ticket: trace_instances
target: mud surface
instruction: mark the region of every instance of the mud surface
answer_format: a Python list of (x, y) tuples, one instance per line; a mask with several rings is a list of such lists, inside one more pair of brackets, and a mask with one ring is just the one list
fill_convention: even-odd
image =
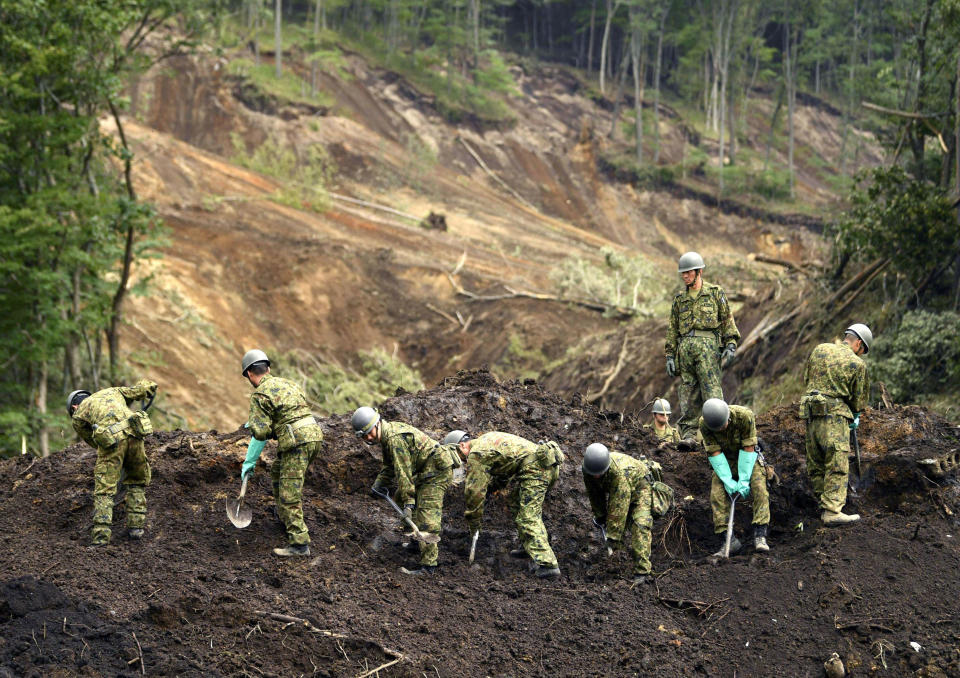
[[(450, 428), (511, 431), (532, 439), (552, 436), (568, 451), (568, 464), (549, 497), (544, 516), (564, 574), (557, 582), (534, 581), (508, 553), (515, 535), (502, 495), (489, 498), (475, 566), (467, 565), (468, 542), (459, 487), (448, 492), (439, 574), (427, 580), (405, 577), (397, 569), (414, 561), (403, 549), (394, 513), (366, 492), (379, 466), (378, 455), (352, 437), (346, 416), (327, 419), (325, 453), (310, 469), (304, 507), (313, 540), (311, 557), (293, 562), (277, 560), (269, 550), (283, 542), (283, 532), (271, 513), (270, 478), (260, 465), (248, 491), (255, 520), (241, 531), (227, 522), (223, 502), (236, 490), (246, 439), (242, 432), (161, 432), (146, 441), (153, 469), (147, 535), (140, 543), (125, 538), (123, 502), (116, 507), (113, 545), (88, 548), (94, 451), (80, 444), (48, 460), (16, 459), (0, 463), (0, 568), (0, 676), (141, 675), (222, 676), (360, 676), (388, 663), (379, 676), (594, 675), (823, 675), (822, 662), (836, 650), (852, 675), (960, 676), (960, 559), (956, 467), (959, 429), (918, 408), (867, 411), (860, 430), (866, 485), (848, 505), (864, 517), (859, 524), (839, 531), (822, 528), (803, 473), (802, 427), (792, 406), (761, 417), (760, 434), (780, 481), (772, 483), (771, 553), (759, 556), (750, 549), (717, 565), (708, 557), (717, 547), (706, 497), (710, 470), (702, 454), (657, 449), (641, 422), (573, 400), (567, 403), (531, 383), (497, 383), (486, 372), (461, 373), (431, 391), (398, 395), (382, 405), (385, 417), (405, 420), (439, 437)], [(578, 470), (582, 448), (595, 440), (661, 461), (680, 501), (677, 512), (655, 523), (653, 559), (657, 583), (632, 589), (628, 554), (602, 558)], [(748, 537), (749, 510), (737, 511), (739, 534)]]

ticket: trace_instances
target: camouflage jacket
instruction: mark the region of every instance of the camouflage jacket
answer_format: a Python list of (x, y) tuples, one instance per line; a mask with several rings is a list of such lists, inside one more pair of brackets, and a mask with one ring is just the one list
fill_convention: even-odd
[(670, 321), (665, 344), (665, 355), (676, 356), (678, 345), (681, 337), (694, 329), (714, 332), (721, 347), (729, 343), (737, 344), (741, 339), (723, 289), (719, 285), (703, 282), (699, 292), (693, 293), (685, 290), (677, 294), (672, 304)]
[(471, 448), (466, 463), (465, 486), (465, 517), (468, 523), (479, 523), (482, 519), (486, 494), (491, 483), (501, 488), (528, 464), (533, 462), (536, 458), (538, 447), (536, 443), (512, 434), (497, 432), (491, 432), (482, 435), (471, 441)]
[(97, 428), (104, 428), (127, 421), (133, 413), (128, 407), (132, 402), (145, 399), (156, 393), (157, 383), (146, 379), (140, 379), (133, 387), (122, 386), (104, 389), (93, 394), (82, 401), (72, 416), (72, 426), (81, 439), (94, 448), (99, 447), (94, 439)]
[(254, 438), (262, 441), (272, 437), (278, 440), (278, 453), (282, 453), (299, 445), (310, 442), (321, 442), (323, 438), (322, 430), (313, 417), (301, 387), (292, 381), (269, 374), (264, 375), (255, 391), (251, 394), (248, 424)]
[(657, 427), (656, 424), (645, 424), (642, 428), (652, 430), (661, 442), (671, 442), (678, 443), (680, 440), (679, 431), (668, 423), (662, 429)]
[(605, 522), (605, 528), (608, 539), (622, 540), (629, 515), (629, 509), (635, 495), (648, 484), (649, 468), (644, 462), (619, 452), (610, 452), (610, 467), (602, 476), (596, 477), (584, 474), (584, 483), (594, 516), (601, 523)]
[(757, 444), (757, 433), (754, 413), (746, 407), (731, 405), (730, 414), (726, 428), (720, 431), (712, 431), (704, 424), (702, 416), (699, 421), (699, 430), (702, 436), (704, 450), (708, 455), (720, 450), (726, 457), (732, 468), (736, 468), (740, 449)]
[(805, 388), (808, 395), (815, 391), (827, 397), (827, 414), (841, 416), (852, 420), (854, 412), (862, 412), (867, 405), (868, 383), (865, 363), (845, 341), (836, 344), (826, 343), (818, 345), (812, 352), (805, 366), (804, 375)]
[(389, 485), (394, 477), (397, 483), (395, 501), (401, 505), (414, 503), (416, 494), (416, 486), (421, 482), (453, 466), (459, 467), (460, 463), (453, 446), (442, 446), (420, 430), (406, 423), (381, 421), (380, 442), (383, 459), (383, 470), (378, 478), (381, 485)]

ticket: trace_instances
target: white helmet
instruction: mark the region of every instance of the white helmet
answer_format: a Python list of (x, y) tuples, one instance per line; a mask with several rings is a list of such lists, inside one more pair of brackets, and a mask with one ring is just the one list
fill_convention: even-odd
[(868, 353), (871, 344), (873, 340), (873, 335), (869, 327), (861, 323), (856, 323), (847, 328), (844, 335), (852, 335), (863, 342), (864, 346), (864, 354)]
[(655, 400), (652, 411), (656, 414), (670, 415), (672, 412), (670, 402), (663, 398), (659, 398)]

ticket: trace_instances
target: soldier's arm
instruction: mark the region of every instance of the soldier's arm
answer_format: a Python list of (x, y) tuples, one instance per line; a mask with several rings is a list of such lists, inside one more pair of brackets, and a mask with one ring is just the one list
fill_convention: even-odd
[(87, 422), (81, 419), (75, 417), (71, 419), (73, 428), (77, 434), (82, 440), (93, 448), (97, 447), (93, 440), (92, 433), (92, 426)]
[(606, 496), (601, 484), (598, 480), (588, 476), (584, 476), (584, 482), (588, 498), (590, 502), (593, 515), (597, 521), (603, 523), (607, 519)]
[(755, 447), (758, 439), (756, 426), (755, 417), (751, 412), (747, 423), (744, 427), (744, 431), (741, 433), (740, 448), (741, 449), (747, 452), (751, 452), (755, 451)]
[(857, 367), (851, 390), (851, 408), (854, 413), (862, 412), (866, 407), (869, 392), (866, 365), (861, 362)]
[(393, 468), (397, 483), (396, 502), (402, 506), (415, 503), (415, 487), (412, 477), (412, 458), (415, 441), (411, 440), (411, 436), (404, 434), (389, 437), (387, 444), (391, 448), (393, 459)]
[(632, 493), (632, 489), (628, 480), (625, 476), (619, 475), (612, 479), (608, 500), (606, 530), (608, 539), (620, 541), (623, 537)]
[(669, 357), (676, 355), (679, 329), (678, 328), (679, 316), (678, 303), (675, 298), (671, 308), (671, 314), (666, 336), (665, 349), (665, 355)]
[(730, 343), (739, 344), (740, 339), (740, 335), (724, 291), (721, 289), (717, 295), (719, 328), (723, 347)]
[(132, 402), (148, 398), (156, 394), (158, 386), (155, 382), (147, 379), (140, 379), (133, 387), (127, 386), (119, 387), (118, 390), (125, 399), (128, 405)]
[(266, 395), (259, 393), (253, 393), (251, 396), (249, 416), (248, 420), (249, 428), (253, 437), (261, 441), (265, 441), (270, 438), (273, 432), (272, 427), (272, 421), (269, 412), (271, 410), (269, 400)]
[(395, 477), (392, 453), (387, 445), (387, 448), (381, 447), (383, 457), (381, 469), (376, 478), (374, 484), (383, 488), (392, 487), (395, 483)]
[(482, 522), (486, 492), (491, 480), (491, 476), (487, 468), (476, 460), (471, 460), (466, 474), (464, 495), (465, 509), (464, 516), (469, 526), (478, 526)]

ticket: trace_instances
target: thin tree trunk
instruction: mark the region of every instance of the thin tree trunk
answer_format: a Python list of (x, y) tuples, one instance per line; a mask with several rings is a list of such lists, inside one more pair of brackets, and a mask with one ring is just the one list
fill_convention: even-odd
[(796, 29), (788, 20), (784, 36), (786, 45), (784, 65), (785, 71), (785, 82), (787, 90), (788, 118), (788, 166), (790, 194), (791, 198), (795, 198), (795, 179), (794, 156), (795, 134), (794, 118), (796, 93), (796, 38), (794, 34)]
[(609, 59), (608, 52), (610, 45), (610, 37), (612, 21), (620, 5), (621, 0), (606, 0), (606, 14), (604, 30), (601, 46), (600, 78), (599, 83), (601, 95), (606, 95), (605, 86), (605, 80), (607, 67)]
[(589, 44), (587, 50), (587, 71), (588, 73), (592, 72), (593, 64), (595, 30), (595, 22), (596, 6), (597, 0), (592, 0), (591, 7), (589, 37)]
[[(960, 198), (960, 55), (958, 55), (957, 64), (956, 87), (955, 129), (955, 142), (954, 146), (955, 164), (955, 191)], [(958, 268), (958, 280), (960, 280), (960, 268)], [(957, 289), (960, 290), (960, 285)]]
[(643, 64), (644, 36), (642, 26), (636, 25), (639, 17), (634, 17), (634, 25), (631, 38), (631, 53), (634, 87), (634, 96), (636, 127), (636, 158), (638, 166), (643, 165), (643, 87), (644, 83), (643, 72)]
[(40, 363), (40, 372), (38, 376), (38, 380), (36, 392), (35, 406), (42, 422), (39, 428), (39, 448), (40, 456), (45, 457), (50, 456), (49, 437), (49, 429), (46, 423), (45, 419), (47, 412), (47, 398), (49, 370), (48, 361), (45, 360)]
[(275, 53), (275, 74), (278, 79), (282, 77), (282, 0), (275, 0), (275, 9), (274, 13), (275, 17), (274, 27)]
[(480, 7), (480, 0), (470, 0), (470, 16), (472, 35), (473, 67), (475, 74), (479, 67), (480, 39), (479, 41)]
[(614, 100), (614, 109), (612, 117), (610, 130), (607, 136), (612, 139), (615, 138), (615, 134), (622, 107), (625, 75), (627, 69), (630, 56), (630, 50), (626, 47), (623, 52), (619, 70), (617, 74), (617, 81), (616, 92)]
[(843, 128), (840, 153), (841, 175), (847, 175), (847, 154), (846, 150), (855, 104), (855, 78), (856, 62), (858, 58), (857, 51), (859, 35), (859, 20), (860, 16), (859, 5), (859, 0), (854, 0), (854, 11), (852, 28), (853, 32), (851, 43), (851, 49), (848, 80), (848, 105), (843, 117)]
[(660, 141), (659, 114), (663, 40), (666, 20), (670, 7), (670, 3), (666, 2), (663, 8), (658, 33), (657, 52), (655, 65), (654, 84), (655, 88), (654, 97), (654, 156), (653, 161), (655, 165), (659, 162), (660, 152)]

